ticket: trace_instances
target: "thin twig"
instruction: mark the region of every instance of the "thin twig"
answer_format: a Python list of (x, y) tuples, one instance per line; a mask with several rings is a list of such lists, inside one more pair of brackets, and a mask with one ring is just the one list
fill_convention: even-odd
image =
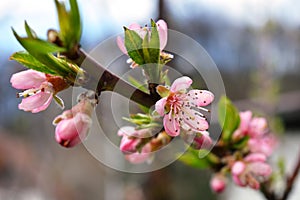
[(295, 181), (299, 173), (300, 169), (300, 151), (298, 155), (298, 160), (295, 168), (294, 169), (293, 173), (286, 179), (286, 188), (282, 197), (280, 200), (287, 200), (288, 197), (293, 188)]

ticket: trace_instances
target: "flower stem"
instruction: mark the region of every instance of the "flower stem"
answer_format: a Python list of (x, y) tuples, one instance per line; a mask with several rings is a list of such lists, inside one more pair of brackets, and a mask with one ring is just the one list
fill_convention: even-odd
[[(79, 58), (75, 59), (76, 64), (82, 68), (86, 71), (88, 76), (88, 80), (84, 86), (88, 89), (95, 90), (98, 96), (104, 91), (112, 91), (132, 100), (133, 101), (144, 106), (149, 107), (153, 106), (157, 100), (157, 97), (146, 93), (133, 86), (116, 75), (101, 65), (94, 59), (85, 52), (84, 50), (80, 49), (79, 52)], [(117, 83), (118, 87), (115, 87)]]

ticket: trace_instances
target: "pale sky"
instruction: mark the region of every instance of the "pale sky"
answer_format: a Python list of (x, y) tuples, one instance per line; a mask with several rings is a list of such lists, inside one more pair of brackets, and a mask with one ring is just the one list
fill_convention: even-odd
[[(300, 26), (300, 0), (167, 0), (169, 7), (173, 10), (175, 14), (179, 15), (183, 12), (190, 14), (186, 9), (186, 4), (194, 5), (193, 9), (204, 10), (213, 14), (223, 15), (226, 18), (236, 24), (246, 24), (254, 26), (258, 26), (262, 25), (270, 18), (278, 20), (288, 26)], [(147, 23), (149, 19), (155, 17), (156, 1), (152, 0), (90, 0), (86, 1), (82, 0), (78, 0), (82, 16), (84, 27), (83, 37), (109, 37), (108, 32), (118, 33), (122, 31), (122, 25), (128, 25), (132, 22)], [(45, 37), (47, 29), (51, 27), (57, 28), (57, 22), (54, 1), (50, 0), (28, 0), (24, 1), (16, 0), (0, 1), (0, 27), (1, 31), (0, 38), (0, 51), (8, 47), (14, 49), (19, 47), (12, 35), (10, 27), (14, 27), (19, 34), (24, 34), (24, 20), (26, 19), (30, 25), (34, 28), (40, 37)]]

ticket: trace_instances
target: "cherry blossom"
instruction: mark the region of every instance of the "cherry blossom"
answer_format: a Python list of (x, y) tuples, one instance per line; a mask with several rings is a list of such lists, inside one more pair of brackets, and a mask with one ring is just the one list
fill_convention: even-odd
[(263, 153), (267, 156), (270, 156), (272, 153), (277, 144), (277, 141), (274, 135), (270, 134), (269, 131), (266, 118), (260, 117), (253, 117), (253, 115), (251, 111), (246, 111), (244, 112), (240, 112), (240, 124), (238, 129), (234, 132), (233, 136), (235, 139), (239, 139), (246, 136), (249, 136), (248, 146), (250, 151), (254, 153)]
[(14, 88), (24, 90), (26, 90), (22, 92), (17, 94), (17, 97), (23, 97), (22, 102), (18, 105), (19, 109), (26, 111), (31, 111), (29, 112), (36, 113), (45, 110), (50, 104), (52, 100), (54, 95), (58, 92), (68, 87), (67, 83), (60, 77), (56, 76), (48, 75), (37, 71), (31, 70), (26, 70), (13, 74), (10, 80), (11, 83)]
[(184, 76), (175, 80), (169, 89), (163, 86), (158, 86), (157, 91), (163, 98), (156, 102), (155, 107), (156, 112), (161, 116), (163, 116), (163, 123), (166, 133), (173, 137), (180, 135), (180, 129), (182, 128), (188, 131), (198, 132), (207, 130), (209, 126), (205, 116), (201, 111), (208, 112), (209, 111), (201, 106), (206, 106), (210, 104), (214, 99), (214, 95), (210, 92), (206, 90), (195, 90), (195, 89), (187, 91), (191, 84), (192, 84), (192, 80), (188, 77)]

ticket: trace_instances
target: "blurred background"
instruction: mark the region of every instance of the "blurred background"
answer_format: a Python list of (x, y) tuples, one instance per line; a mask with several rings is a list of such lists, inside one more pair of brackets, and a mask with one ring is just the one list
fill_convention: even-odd
[[(252, 109), (259, 113), (269, 115), (276, 132), (285, 132), (281, 137), (282, 142), (276, 154), (277, 157), (284, 156), (288, 172), (292, 169), (299, 150), (300, 134), (300, 0), (233, 0), (229, 1), (215, 0), (206, 1), (200, 0), (94, 0), (87, 1), (78, 0), (83, 24), (82, 47), (88, 51), (107, 38), (122, 31), (122, 26), (135, 22), (142, 24), (148, 23), (150, 18), (157, 19), (161, 18), (167, 21), (169, 28), (184, 33), (200, 43), (204, 47), (215, 62), (223, 78), (227, 94), (238, 106), (241, 110)], [(46, 33), (49, 28), (58, 28), (54, 0), (0, 1), (0, 66), (1, 70), (0, 89), (0, 199), (19, 200), (78, 199), (94, 199), (155, 200), (166, 199), (206, 199), (264, 199), (259, 194), (253, 191), (230, 186), (222, 196), (215, 196), (208, 186), (210, 176), (209, 172), (196, 170), (176, 162), (165, 168), (154, 172), (143, 174), (132, 174), (115, 171), (101, 164), (90, 155), (82, 145), (71, 149), (64, 149), (54, 141), (54, 127), (51, 123), (53, 118), (62, 111), (53, 103), (47, 111), (37, 114), (26, 113), (17, 109), (20, 99), (15, 98), (17, 91), (11, 87), (9, 80), (12, 74), (25, 68), (8, 59), (11, 54), (22, 49), (13, 36), (11, 26), (20, 34), (26, 34), (23, 27), (25, 19), (41, 38), (46, 38)], [(297, 200), (300, 196), (300, 187), (298, 183), (290, 199)], [(72, 91), (64, 91), (61, 96), (65, 99), (70, 97)]]

